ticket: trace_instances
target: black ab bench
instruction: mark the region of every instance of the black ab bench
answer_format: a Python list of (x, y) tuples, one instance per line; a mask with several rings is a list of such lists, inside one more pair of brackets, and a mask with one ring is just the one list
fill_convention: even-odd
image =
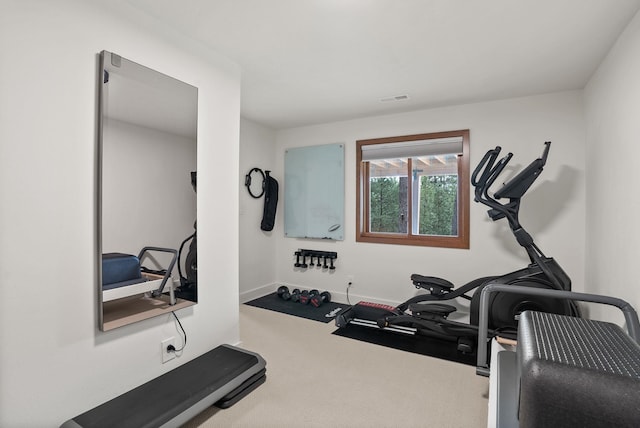
[(260, 385), (266, 380), (266, 361), (258, 354), (228, 345), (222, 345), (140, 386), (86, 412), (64, 423), (61, 428), (115, 427), (126, 428), (177, 427), (185, 423), (212, 405), (222, 408), (230, 407)]

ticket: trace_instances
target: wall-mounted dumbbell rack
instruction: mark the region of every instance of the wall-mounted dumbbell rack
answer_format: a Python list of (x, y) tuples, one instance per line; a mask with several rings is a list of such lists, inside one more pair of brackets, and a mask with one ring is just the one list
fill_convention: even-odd
[(321, 251), (305, 249), (300, 249), (294, 253), (296, 260), (293, 267), (305, 269), (311, 267), (311, 268), (315, 267), (332, 271), (336, 269), (334, 261), (338, 257), (336, 252)]

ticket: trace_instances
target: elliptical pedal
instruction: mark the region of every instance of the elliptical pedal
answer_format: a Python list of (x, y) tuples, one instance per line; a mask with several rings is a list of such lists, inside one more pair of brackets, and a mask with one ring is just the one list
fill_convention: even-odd
[(470, 354), (474, 352), (475, 348), (475, 342), (472, 337), (464, 336), (458, 338), (457, 346), (457, 350), (462, 353), (466, 354)]
[(446, 319), (448, 315), (456, 311), (458, 309), (454, 306), (440, 303), (414, 303), (409, 305), (409, 309), (413, 315), (419, 318), (427, 320), (437, 320)]

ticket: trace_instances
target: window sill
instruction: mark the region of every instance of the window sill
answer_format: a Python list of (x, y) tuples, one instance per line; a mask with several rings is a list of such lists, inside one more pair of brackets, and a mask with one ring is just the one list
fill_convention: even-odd
[(469, 249), (469, 241), (468, 237), (460, 236), (453, 237), (437, 236), (410, 236), (406, 235), (361, 233), (356, 236), (356, 242), (361, 242), (385, 244), (400, 245), (422, 246), (450, 248), (465, 249)]

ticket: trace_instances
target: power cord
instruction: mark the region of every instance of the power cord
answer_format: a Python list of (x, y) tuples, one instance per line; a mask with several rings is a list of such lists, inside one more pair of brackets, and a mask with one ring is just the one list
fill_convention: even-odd
[(351, 305), (349, 297), (349, 290), (352, 284), (351, 280), (350, 282), (349, 280), (346, 290), (346, 294), (347, 300), (349, 305)]
[(168, 345), (167, 348), (167, 352), (180, 352), (185, 349), (187, 342), (187, 337), (186, 332), (181, 323), (175, 312), (172, 311), (172, 313), (179, 326), (182, 331), (183, 337), (184, 338), (182, 347), (178, 349), (176, 349), (174, 345)]

